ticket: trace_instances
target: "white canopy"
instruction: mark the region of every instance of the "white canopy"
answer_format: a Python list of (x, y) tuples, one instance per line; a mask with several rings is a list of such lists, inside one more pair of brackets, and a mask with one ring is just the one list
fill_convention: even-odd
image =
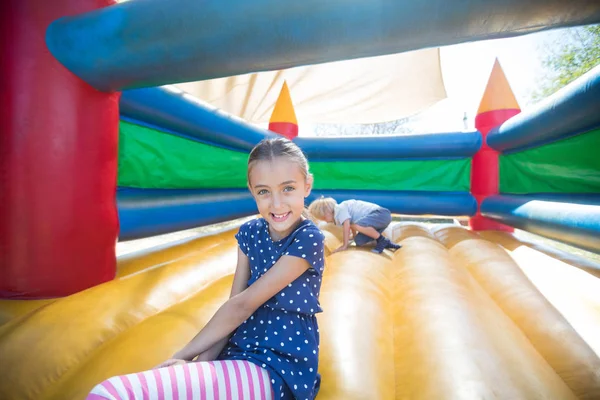
[(275, 71), (263, 72), (205, 81), (176, 84), (178, 88), (226, 112), (242, 118), (251, 123), (262, 124), (268, 122), (284, 81), (288, 84), (299, 125), (306, 123), (377, 123), (395, 120), (417, 113), (447, 97), (442, 77), (439, 49), (435, 48), (391, 55), (350, 60)]

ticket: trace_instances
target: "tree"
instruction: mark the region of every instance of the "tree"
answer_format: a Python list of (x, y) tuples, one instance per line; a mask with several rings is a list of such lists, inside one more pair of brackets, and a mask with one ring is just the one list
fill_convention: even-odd
[(586, 26), (565, 30), (565, 34), (558, 43), (547, 49), (547, 54), (543, 64), (550, 75), (545, 76), (541, 84), (540, 89), (533, 94), (534, 101), (538, 101), (552, 94), (600, 64), (600, 25), (590, 25)]

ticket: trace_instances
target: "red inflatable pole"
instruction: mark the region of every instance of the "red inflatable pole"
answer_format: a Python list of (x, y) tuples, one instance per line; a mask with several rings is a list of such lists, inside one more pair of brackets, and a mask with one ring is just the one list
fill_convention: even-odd
[(499, 193), (499, 153), (487, 146), (486, 139), (489, 131), (519, 113), (520, 109), (504, 73), (497, 59), (496, 60), (476, 116), (475, 123), (476, 128), (480, 131), (483, 137), (483, 144), (481, 148), (474, 156), (472, 160), (471, 177), (471, 192), (477, 200), (478, 208), (476, 215), (470, 218), (469, 224), (472, 230), (478, 231), (485, 230), (500, 230), (513, 232), (513, 228), (484, 217), (480, 213), (480, 205), (485, 198)]
[(114, 0), (4, 0), (0, 6), (0, 60), (0, 275), (0, 298), (37, 298), (69, 295), (113, 278), (115, 273), (115, 245), (118, 233), (117, 211), (115, 201), (118, 146), (119, 94), (98, 92), (64, 68), (49, 52), (45, 43), (45, 30), (51, 22), (60, 17), (89, 11), (112, 4)]

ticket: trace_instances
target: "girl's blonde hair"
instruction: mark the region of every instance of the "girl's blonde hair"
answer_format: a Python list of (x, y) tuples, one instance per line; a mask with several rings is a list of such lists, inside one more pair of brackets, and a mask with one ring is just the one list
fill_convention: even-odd
[(324, 198), (326, 197), (322, 197), (316, 200), (315, 200), (309, 205), (308, 209), (310, 214), (315, 218), (321, 220), (325, 220), (325, 213), (329, 212), (333, 213), (337, 204), (336, 200), (330, 197)]
[(278, 157), (283, 157), (297, 164), (304, 176), (306, 181), (312, 176), (309, 171), (308, 163), (307, 159), (302, 151), (294, 142), (282, 137), (277, 137), (279, 138), (264, 139), (255, 146), (250, 153), (248, 161), (248, 167), (247, 178), (249, 186), (250, 184), (250, 173), (253, 166), (259, 161), (271, 161)]

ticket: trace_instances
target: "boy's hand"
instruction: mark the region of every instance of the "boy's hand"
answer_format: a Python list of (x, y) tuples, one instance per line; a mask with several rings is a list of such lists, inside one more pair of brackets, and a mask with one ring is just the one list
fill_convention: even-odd
[(343, 245), (341, 246), (332, 252), (333, 253), (335, 253), (347, 250), (348, 246), (347, 245)]

